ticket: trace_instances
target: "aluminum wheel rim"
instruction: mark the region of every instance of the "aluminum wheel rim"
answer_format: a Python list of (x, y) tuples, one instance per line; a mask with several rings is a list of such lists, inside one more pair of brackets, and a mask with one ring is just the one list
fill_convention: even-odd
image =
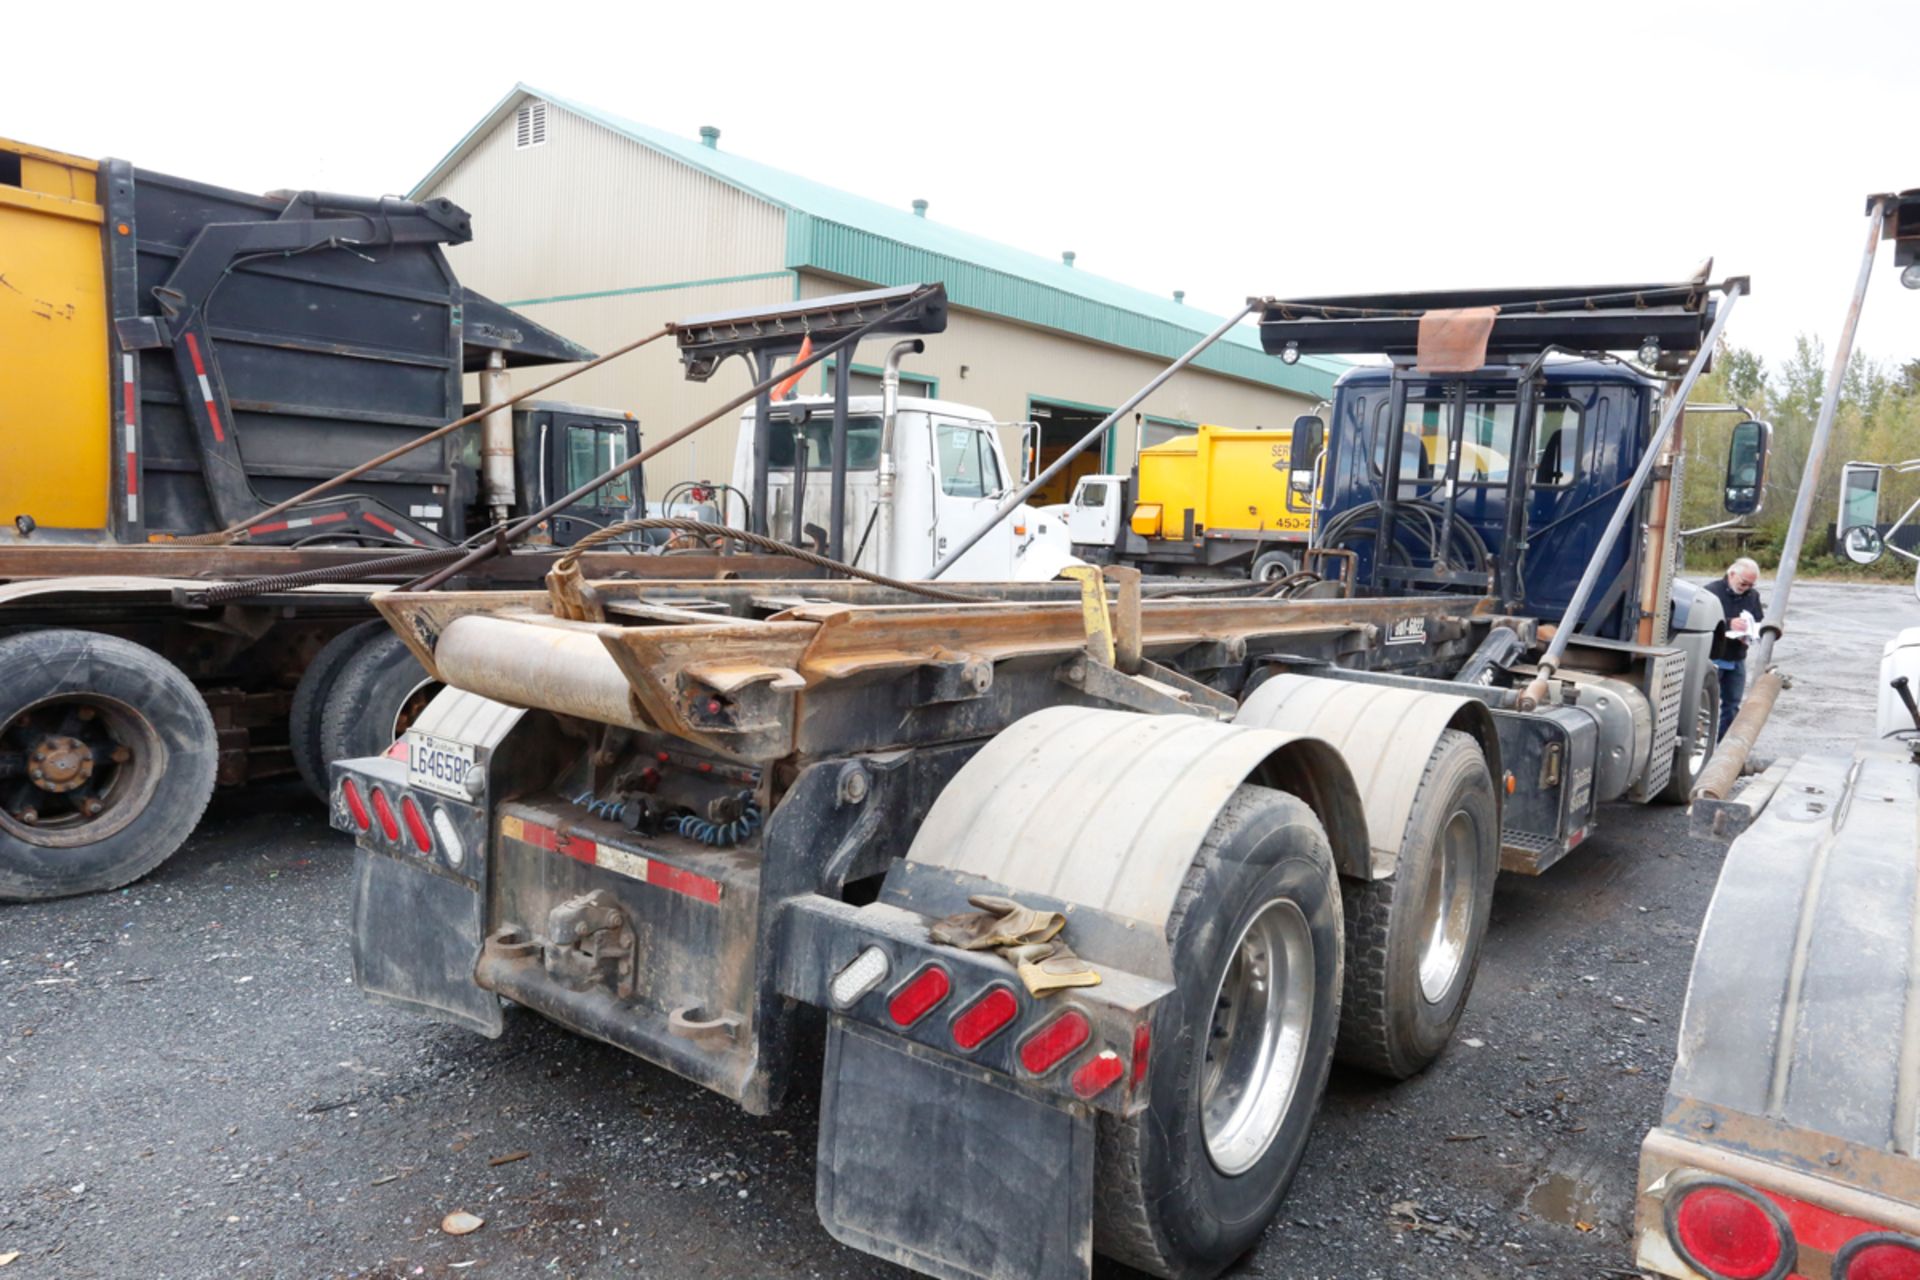
[(1468, 945), (1478, 873), (1475, 844), (1477, 832), (1472, 817), (1462, 809), (1451, 815), (1438, 843), (1435, 863), (1428, 877), (1421, 915), (1422, 943), (1418, 977), (1422, 995), (1429, 1004), (1440, 1004), (1451, 990), (1464, 963)]
[(1251, 1169), (1268, 1150), (1288, 1116), (1304, 1065), (1314, 1002), (1314, 955), (1310, 928), (1298, 905), (1284, 899), (1273, 899), (1256, 911), (1237, 939), (1215, 995), (1214, 1012), (1204, 1053), (1200, 1098), (1202, 1128), (1210, 1160), (1223, 1175), (1234, 1176)]
[[(127, 827), (151, 803), (169, 760), (166, 743), (150, 720), (130, 704), (97, 693), (55, 695), (22, 708), (0, 725), (0, 755), (18, 756), (19, 771), (0, 778), (0, 830), (31, 845), (69, 849), (101, 841)], [(23, 748), (35, 738), (55, 734), (85, 739), (94, 749), (92, 771), (85, 787), (62, 793), (51, 793), (33, 784)], [(99, 805), (93, 813), (84, 812), (79, 805), (88, 798)], [(22, 818), (26, 811), (35, 813), (32, 822)], [(125, 759), (114, 758), (114, 751), (123, 751)]]

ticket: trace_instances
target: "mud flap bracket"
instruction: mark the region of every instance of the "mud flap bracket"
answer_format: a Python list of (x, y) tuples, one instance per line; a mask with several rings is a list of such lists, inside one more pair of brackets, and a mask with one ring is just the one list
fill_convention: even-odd
[(835, 1016), (829, 1022), (819, 1130), (816, 1203), (822, 1223), (841, 1242), (943, 1280), (1082, 1280), (1089, 1274), (1096, 1129), (1092, 1111), (1024, 1088), (1015, 1080)]

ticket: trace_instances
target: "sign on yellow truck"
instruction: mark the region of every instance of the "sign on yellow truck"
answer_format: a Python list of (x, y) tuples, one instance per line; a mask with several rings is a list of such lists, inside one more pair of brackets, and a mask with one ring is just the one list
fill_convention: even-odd
[(1189, 433), (1140, 450), (1133, 476), (1101, 475), (1083, 477), (1076, 487), (1068, 518), (1076, 554), (1092, 562), (1132, 564), (1147, 571), (1276, 579), (1294, 571), (1307, 544), (1312, 520), (1312, 488), (1296, 478), (1310, 475), (1314, 442), (1296, 460), (1293, 429), (1246, 429), (1204, 424)]

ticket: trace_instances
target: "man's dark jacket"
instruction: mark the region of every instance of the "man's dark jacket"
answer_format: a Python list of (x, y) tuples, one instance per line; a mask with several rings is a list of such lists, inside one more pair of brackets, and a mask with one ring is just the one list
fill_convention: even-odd
[[(1744, 592), (1736, 592), (1723, 576), (1705, 586), (1705, 590), (1720, 600), (1723, 607), (1724, 619), (1715, 632), (1710, 653), (1711, 659), (1720, 660), (1742, 661), (1746, 656), (1749, 639), (1728, 635), (1727, 623), (1744, 611), (1751, 614), (1756, 623), (1764, 618), (1762, 602), (1757, 586)], [(1748, 635), (1757, 635), (1757, 629)]]

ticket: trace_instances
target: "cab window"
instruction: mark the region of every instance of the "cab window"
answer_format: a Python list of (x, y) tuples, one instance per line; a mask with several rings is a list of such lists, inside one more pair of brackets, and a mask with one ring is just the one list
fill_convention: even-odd
[[(581, 423), (569, 423), (566, 428), (567, 462), (567, 491), (571, 492), (628, 459), (626, 431), (623, 427), (603, 427)], [(630, 471), (601, 486), (581, 500), (580, 506), (603, 508), (626, 508), (632, 504)]]
[(1536, 427), (1533, 457), (1533, 487), (1538, 488), (1558, 488), (1571, 484), (1577, 471), (1581, 418), (1580, 409), (1574, 403), (1562, 401), (1543, 403)]
[(985, 431), (975, 427), (943, 423), (934, 426), (936, 451), (942, 490), (948, 496), (980, 498), (1001, 491), (1002, 485), (997, 459)]
[[(769, 468), (791, 470), (804, 440), (806, 470), (810, 473), (829, 471), (832, 465), (832, 422), (830, 414), (810, 417), (799, 429), (778, 415), (774, 416), (769, 441)], [(877, 471), (881, 438), (881, 419), (877, 416), (849, 416), (847, 426), (847, 466), (850, 471)]]

